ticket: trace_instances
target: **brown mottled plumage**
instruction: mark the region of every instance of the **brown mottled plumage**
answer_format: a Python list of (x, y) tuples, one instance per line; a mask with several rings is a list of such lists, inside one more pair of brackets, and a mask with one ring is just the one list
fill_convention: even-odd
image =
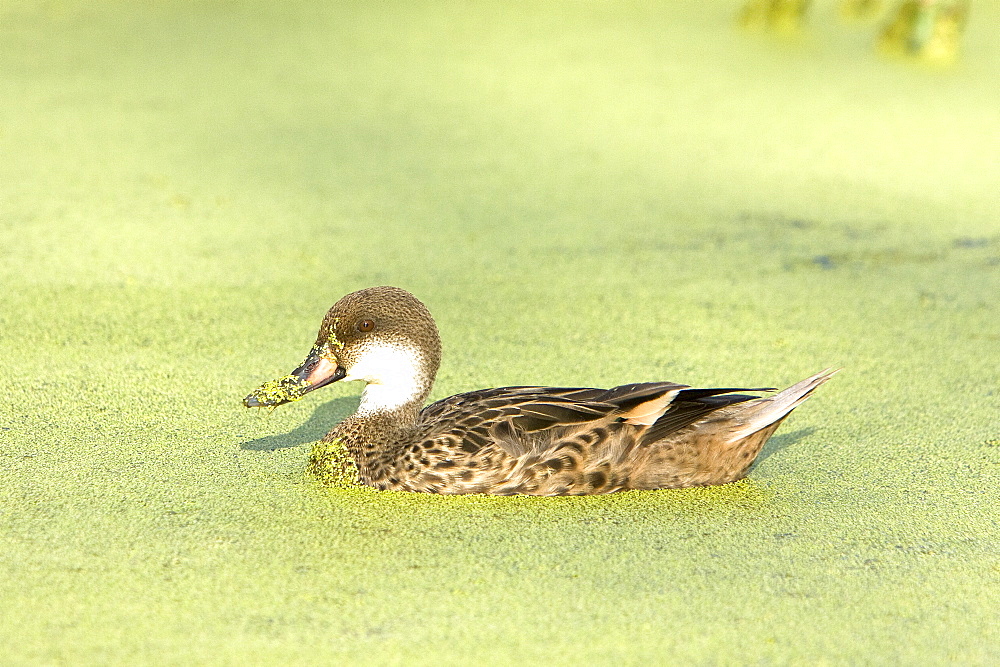
[[(606, 493), (629, 489), (652, 489), (721, 484), (742, 478), (781, 421), (834, 373), (826, 370), (766, 399), (735, 392), (767, 389), (696, 389), (668, 382), (631, 384), (605, 390), (590, 388), (512, 387), (479, 390), (452, 396), (421, 409), (440, 364), (441, 345), (433, 318), (421, 302), (404, 290), (392, 287), (375, 287), (348, 294), (327, 313), (308, 359), (290, 376), (302, 384), (285, 398), (253, 394), (244, 401), (248, 407), (274, 406), (342, 378), (367, 382), (358, 411), (334, 427), (322, 442), (340, 442), (346, 447), (361, 483), (378, 488), (454, 494), (475, 493), (553, 495)], [(318, 471), (338, 463), (319, 452), (311, 464)]]

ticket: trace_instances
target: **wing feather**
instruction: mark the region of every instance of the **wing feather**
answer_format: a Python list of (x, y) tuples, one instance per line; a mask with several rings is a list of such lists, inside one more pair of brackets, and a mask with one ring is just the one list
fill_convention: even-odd
[(575, 427), (575, 432), (592, 422), (596, 426), (614, 421), (626, 422), (643, 431), (638, 440), (638, 446), (655, 442), (723, 407), (756, 398), (732, 392), (760, 390), (731, 388), (709, 389), (692, 389), (688, 386), (669, 382), (653, 382), (624, 385), (608, 389), (519, 386), (480, 390), (455, 395), (427, 406), (421, 413), (419, 423), (427, 441), (445, 433), (461, 439), (461, 448), (472, 452), (494, 443), (511, 456), (520, 457), (529, 452), (538, 453), (557, 443), (560, 435)]

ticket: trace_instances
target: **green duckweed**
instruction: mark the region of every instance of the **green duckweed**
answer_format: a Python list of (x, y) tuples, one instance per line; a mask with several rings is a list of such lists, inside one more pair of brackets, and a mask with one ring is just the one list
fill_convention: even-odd
[(328, 344), (331, 349), (341, 350), (344, 346), (343, 342), (337, 337), (336, 330), (337, 325), (339, 324), (340, 318), (334, 318), (333, 324), (330, 328), (328, 339)]
[(344, 488), (352, 488), (362, 486), (355, 461), (346, 447), (340, 439), (336, 439), (331, 442), (317, 441), (313, 446), (306, 470), (326, 486)]
[(300, 399), (305, 394), (310, 384), (292, 375), (287, 375), (283, 377), (265, 382), (250, 395), (264, 406), (271, 406)]

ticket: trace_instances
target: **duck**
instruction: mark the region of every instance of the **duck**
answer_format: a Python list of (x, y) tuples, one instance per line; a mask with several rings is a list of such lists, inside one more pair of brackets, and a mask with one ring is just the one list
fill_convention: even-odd
[(287, 376), (267, 382), (243, 400), (247, 408), (275, 408), (335, 382), (365, 382), (357, 410), (334, 426), (313, 448), (308, 469), (319, 478), (380, 489), (429, 493), (558, 496), (718, 485), (740, 480), (747, 474), (765, 443), (787, 416), (837, 371), (829, 368), (768, 397), (746, 392), (775, 392), (773, 388), (698, 388), (671, 382), (641, 382), (609, 388), (524, 386), (489, 388), (457, 394), (424, 406), (440, 366), (442, 347), (437, 326), (427, 307), (414, 295), (398, 287), (378, 286), (351, 292), (336, 302), (324, 316), (315, 342), (305, 360)]

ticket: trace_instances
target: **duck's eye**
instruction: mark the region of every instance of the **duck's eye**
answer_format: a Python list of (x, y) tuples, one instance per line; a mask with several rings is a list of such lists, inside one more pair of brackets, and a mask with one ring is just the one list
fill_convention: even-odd
[(362, 332), (368, 332), (373, 330), (375, 325), (373, 321), (367, 319), (359, 322), (357, 326), (358, 330)]

